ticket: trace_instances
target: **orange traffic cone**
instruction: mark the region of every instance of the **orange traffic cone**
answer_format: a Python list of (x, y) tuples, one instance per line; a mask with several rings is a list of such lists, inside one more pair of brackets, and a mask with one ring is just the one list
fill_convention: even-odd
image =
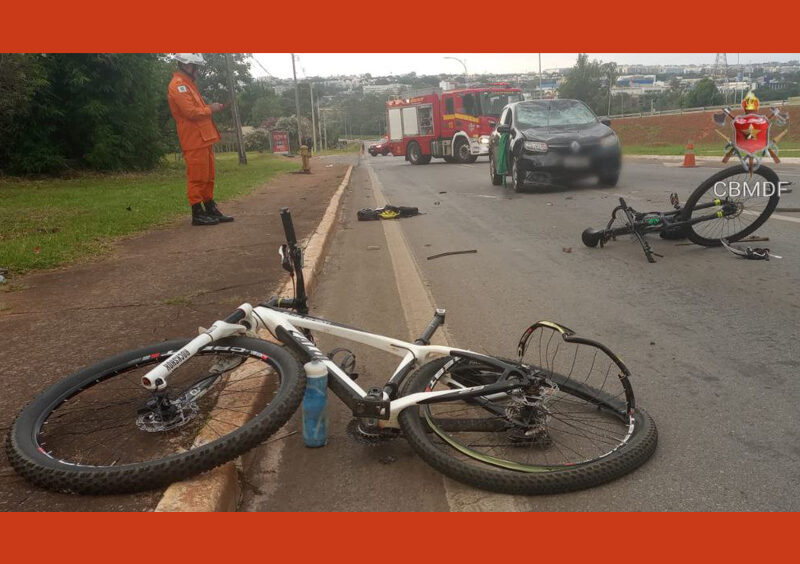
[(683, 167), (696, 167), (696, 163), (693, 142), (689, 141), (686, 147), (686, 151), (684, 156)]

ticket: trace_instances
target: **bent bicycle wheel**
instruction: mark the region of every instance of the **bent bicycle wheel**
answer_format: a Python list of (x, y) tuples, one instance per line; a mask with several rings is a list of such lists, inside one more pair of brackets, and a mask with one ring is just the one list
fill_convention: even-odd
[(120, 354), (84, 369), (52, 386), (23, 409), (11, 428), (6, 444), (7, 456), (17, 472), (39, 486), (66, 492), (90, 494), (125, 493), (159, 488), (217, 466), (249, 450), (280, 428), (291, 416), (301, 402), (305, 381), (304, 371), (297, 360), (281, 347), (258, 339), (233, 337), (217, 341), (186, 361), (169, 376), (167, 389), (151, 393), (140, 384), (142, 376), (184, 346), (188, 340), (169, 341)]
[[(645, 411), (634, 406), (626, 376), (603, 350), (580, 344), (575, 347), (541, 328), (534, 338), (540, 346), (542, 362), (537, 366), (525, 363), (518, 366), (533, 375), (530, 386), (525, 389), (468, 399), (416, 405), (402, 411), (399, 420), (407, 440), (424, 460), (449, 477), (482, 489), (511, 494), (551, 494), (587, 488), (618, 478), (643, 464), (656, 449), (657, 437), (655, 423)], [(427, 363), (409, 377), (403, 395), (419, 392), (456, 389), (495, 383), (503, 376), (496, 367), (470, 359), (447, 357)]]
[(709, 220), (696, 223), (690, 226), (687, 233), (688, 238), (694, 243), (705, 246), (720, 246), (723, 238), (731, 242), (736, 241), (751, 234), (765, 222), (777, 207), (780, 197), (779, 176), (771, 169), (762, 165), (751, 174), (740, 165), (721, 170), (704, 181), (688, 198), (680, 218), (685, 221), (705, 216), (713, 216)]

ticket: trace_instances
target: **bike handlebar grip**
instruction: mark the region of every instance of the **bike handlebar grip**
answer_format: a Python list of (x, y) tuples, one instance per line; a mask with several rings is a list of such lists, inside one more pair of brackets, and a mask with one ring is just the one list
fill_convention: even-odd
[(283, 226), (287, 240), (290, 246), (297, 244), (296, 236), (289, 209), (285, 207), (280, 209), (280, 213)]
[(430, 343), (430, 339), (438, 328), (439, 326), (443, 324), (445, 318), (444, 313), (437, 310), (436, 314), (423, 333), (415, 342), (427, 345)]
[(583, 231), (582, 236), (582, 241), (586, 246), (591, 247), (596, 247), (600, 241), (603, 231), (590, 228), (588, 228)]
[(227, 323), (235, 324), (243, 320), (245, 316), (245, 312), (241, 309), (237, 309), (226, 318), (223, 320)]

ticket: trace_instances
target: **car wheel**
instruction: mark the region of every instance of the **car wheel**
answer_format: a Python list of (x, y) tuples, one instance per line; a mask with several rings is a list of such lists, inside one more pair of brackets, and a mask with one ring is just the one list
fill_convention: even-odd
[(617, 185), (619, 178), (619, 171), (611, 173), (601, 173), (599, 176), (599, 184), (603, 186), (610, 187), (614, 187)]
[(490, 152), (489, 159), (489, 171), (491, 182), (494, 186), (501, 185), (503, 180), (501, 175), (497, 174), (495, 160)]
[(518, 193), (522, 191), (524, 187), (524, 182), (521, 176), (522, 172), (518, 166), (518, 159), (513, 157), (511, 165), (511, 182), (513, 191)]

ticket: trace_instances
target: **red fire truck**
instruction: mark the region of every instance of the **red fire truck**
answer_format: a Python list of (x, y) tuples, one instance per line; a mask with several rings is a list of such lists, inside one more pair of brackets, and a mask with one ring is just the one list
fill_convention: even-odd
[(432, 157), (441, 158), (448, 162), (470, 163), (476, 160), (478, 156), (488, 155), (489, 137), (504, 106), (523, 99), (521, 89), (511, 87), (503, 82), (484, 87), (473, 87), (449, 91), (436, 90), (424, 94), (389, 100), (386, 107), (388, 136), (391, 153), (395, 156), (405, 156), (406, 160), (416, 165), (428, 164)]

